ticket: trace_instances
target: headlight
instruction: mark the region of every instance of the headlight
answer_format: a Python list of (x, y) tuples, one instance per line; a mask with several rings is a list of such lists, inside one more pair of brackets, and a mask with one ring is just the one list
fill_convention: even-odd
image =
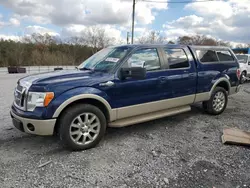
[(28, 111), (32, 111), (37, 107), (44, 107), (48, 106), (48, 105), (54, 97), (54, 93), (52, 92), (43, 93), (41, 92), (29, 92), (28, 94), (27, 105), (27, 109)]

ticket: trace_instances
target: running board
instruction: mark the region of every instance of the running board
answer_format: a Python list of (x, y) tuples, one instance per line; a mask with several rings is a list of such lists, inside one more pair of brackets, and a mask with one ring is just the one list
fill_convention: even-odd
[(173, 108), (165, 110), (154, 112), (146, 114), (136, 116), (122, 119), (112, 122), (109, 123), (109, 127), (122, 127), (131, 125), (146, 122), (152, 120), (174, 115), (185, 112), (192, 110), (190, 106), (183, 106), (181, 107)]

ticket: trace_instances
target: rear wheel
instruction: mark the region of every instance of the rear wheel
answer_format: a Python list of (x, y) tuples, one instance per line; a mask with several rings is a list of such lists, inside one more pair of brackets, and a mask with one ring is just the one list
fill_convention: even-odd
[(102, 111), (98, 108), (92, 105), (86, 104), (80, 104), (72, 107), (66, 110), (62, 115), (60, 121), (60, 138), (63, 143), (69, 148), (73, 150), (83, 150), (95, 147), (100, 141), (104, 135), (106, 130), (106, 119)]
[(214, 115), (218, 115), (222, 113), (225, 109), (227, 105), (228, 100), (228, 96), (227, 92), (224, 88), (220, 87), (216, 87), (213, 92), (209, 101), (207, 101), (203, 102), (203, 107), (207, 113)]

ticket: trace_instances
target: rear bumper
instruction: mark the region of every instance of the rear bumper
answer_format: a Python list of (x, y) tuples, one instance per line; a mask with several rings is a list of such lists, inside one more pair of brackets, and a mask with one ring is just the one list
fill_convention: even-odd
[(54, 131), (54, 128), (56, 123), (56, 119), (44, 120), (40, 120), (34, 119), (24, 118), (15, 114), (15, 113), (11, 111), (10, 113), (12, 118), (13, 124), (16, 128), (23, 132), (24, 132), (37, 135), (44, 135), (42, 136), (49, 135), (53, 135)]
[(231, 87), (230, 91), (230, 95), (238, 93), (241, 89), (242, 87), (242, 85), (237, 85), (239, 86)]

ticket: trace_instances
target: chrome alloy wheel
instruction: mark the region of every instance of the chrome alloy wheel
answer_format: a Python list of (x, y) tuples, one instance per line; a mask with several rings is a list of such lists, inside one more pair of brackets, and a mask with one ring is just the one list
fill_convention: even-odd
[(225, 98), (225, 94), (222, 92), (220, 91), (216, 93), (213, 99), (213, 106), (214, 110), (218, 112), (222, 110), (223, 109), (225, 105), (225, 100), (226, 102)]
[(72, 122), (70, 126), (70, 137), (74, 143), (78, 144), (79, 145), (87, 145), (93, 142), (98, 136), (99, 135), (101, 126), (99, 118), (94, 114), (92, 113), (85, 113), (78, 115)]

